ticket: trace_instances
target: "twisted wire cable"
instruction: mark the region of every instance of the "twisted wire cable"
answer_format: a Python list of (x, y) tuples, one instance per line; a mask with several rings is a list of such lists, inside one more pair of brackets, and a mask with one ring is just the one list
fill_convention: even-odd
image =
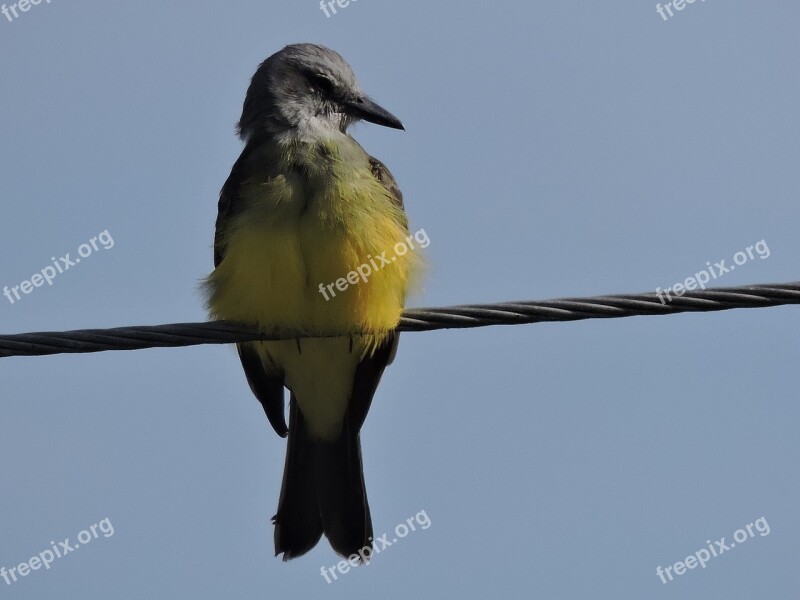
[[(526, 301), (411, 309), (404, 311), (398, 330), (404, 332), (416, 332), (446, 329), (472, 328), (499, 325), (513, 325), (590, 319), (718, 311), (742, 308), (760, 308), (800, 303), (800, 281), (787, 283), (766, 284), (688, 291), (680, 296), (671, 295), (669, 300), (661, 293), (627, 294), (555, 299), (542, 301)], [(259, 330), (253, 325), (221, 321), (184, 323), (162, 325), (0, 335), (0, 358), (15, 356), (37, 356), (67, 353), (88, 353), (115, 350), (131, 350), (161, 347), (175, 347), (255, 341), (348, 335), (355, 332), (328, 332), (322, 335), (312, 332), (277, 330)]]

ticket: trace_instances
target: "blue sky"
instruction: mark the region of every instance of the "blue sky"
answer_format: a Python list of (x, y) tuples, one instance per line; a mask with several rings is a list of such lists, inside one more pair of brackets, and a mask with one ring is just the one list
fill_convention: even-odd
[[(263, 59), (289, 42), (317, 42), (335, 48), (352, 64), (365, 90), (405, 122), (406, 133), (364, 124), (353, 128), (354, 137), (392, 169), (404, 192), (412, 229), (427, 231), (429, 272), (414, 307), (646, 291), (668, 287), (761, 241), (769, 249), (716, 280), (720, 286), (797, 280), (798, 171), (800, 152), (798, 5), (788, 2), (696, 1), (664, 20), (651, 2), (396, 2), (357, 0), (327, 18), (316, 1), (116, 2), (51, 0), (0, 19), (0, 203), (0, 286), (17, 286), (67, 253), (85, 258), (12, 303), (0, 295), (0, 331), (7, 333), (204, 320), (198, 283), (210, 271), (217, 194), (241, 148), (233, 130), (251, 74)], [(8, 585), (0, 577), (0, 596), (10, 598), (204, 598), (411, 597), (796, 598), (795, 562), (800, 548), (797, 385), (800, 313), (794, 306), (768, 309), (407, 334), (378, 391), (362, 435), (367, 485), (376, 533), (388, 532), (423, 511), (429, 520), (362, 567), (327, 584), (319, 569), (339, 561), (326, 543), (289, 564), (273, 557), (271, 519), (277, 504), (285, 450), (248, 388), (233, 348), (221, 346), (0, 360), (0, 567), (15, 568), (66, 540), (89, 542)], [(769, 528), (664, 584), (656, 573), (762, 518)]]

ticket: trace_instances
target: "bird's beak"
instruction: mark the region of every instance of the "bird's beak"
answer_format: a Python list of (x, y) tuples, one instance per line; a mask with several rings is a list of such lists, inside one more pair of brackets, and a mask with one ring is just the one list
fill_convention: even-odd
[(398, 118), (366, 96), (361, 96), (352, 101), (347, 104), (347, 109), (348, 113), (357, 118), (386, 127), (402, 130), (404, 130), (404, 126)]

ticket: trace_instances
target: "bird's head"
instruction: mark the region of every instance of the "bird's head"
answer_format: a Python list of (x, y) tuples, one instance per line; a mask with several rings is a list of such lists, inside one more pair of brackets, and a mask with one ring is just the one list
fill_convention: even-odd
[(253, 77), (244, 102), (242, 117), (238, 125), (239, 136), (247, 140), (261, 133), (279, 134), (295, 130), (323, 135), (337, 131), (344, 132), (351, 123), (362, 120), (397, 129), (404, 129), (402, 122), (363, 93), (350, 66), (338, 53), (325, 47), (311, 44), (296, 44), (287, 46), (271, 56), (261, 64)]

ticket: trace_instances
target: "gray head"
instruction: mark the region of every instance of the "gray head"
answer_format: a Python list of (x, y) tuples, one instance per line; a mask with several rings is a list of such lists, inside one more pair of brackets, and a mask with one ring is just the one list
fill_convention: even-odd
[(323, 136), (337, 131), (344, 132), (353, 121), (362, 120), (402, 130), (403, 124), (395, 117), (366, 96), (362, 91), (349, 64), (336, 52), (325, 47), (311, 44), (296, 44), (287, 46), (271, 56), (261, 64), (253, 77), (244, 102), (243, 111), (238, 127), (239, 136), (246, 141), (261, 133), (279, 134), (297, 130), (299, 135), (307, 134)]

